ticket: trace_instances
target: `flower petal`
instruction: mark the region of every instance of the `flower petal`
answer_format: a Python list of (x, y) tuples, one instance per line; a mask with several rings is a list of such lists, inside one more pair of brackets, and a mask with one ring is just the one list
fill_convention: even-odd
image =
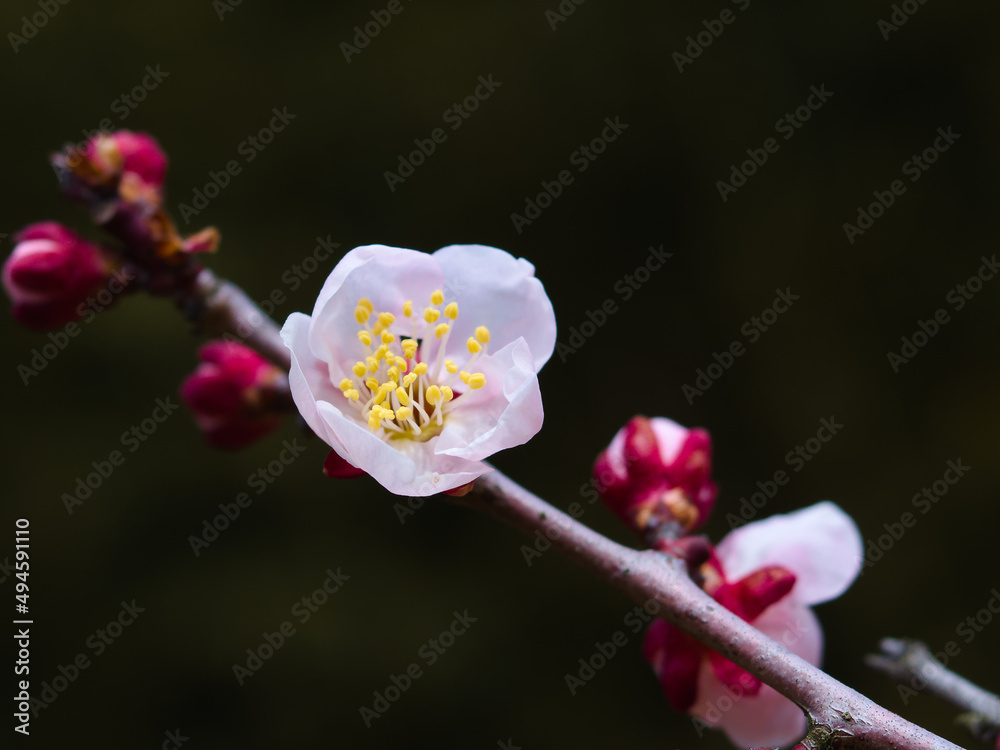
[(789, 596), (802, 604), (811, 605), (834, 599), (844, 593), (860, 572), (863, 555), (861, 536), (854, 521), (834, 503), (825, 501), (808, 508), (784, 515), (777, 515), (761, 521), (748, 524), (729, 533), (716, 548), (729, 580), (739, 579), (763, 567), (774, 565), (786, 568), (795, 574), (797, 581)]
[(666, 699), (674, 710), (682, 713), (688, 711), (694, 702), (697, 694), (698, 676), (706, 649), (700, 643), (673, 625), (663, 620), (656, 620), (649, 626), (644, 640), (643, 649), (644, 658), (650, 663), (659, 680)]
[[(713, 670), (706, 665), (699, 674), (698, 699), (691, 712), (710, 725), (720, 727), (737, 747), (779, 746), (792, 744), (804, 735), (807, 725), (803, 712), (799, 707), (767, 685), (762, 685), (756, 695), (750, 695), (734, 686), (727, 687), (717, 677)], [(753, 624), (770, 637), (813, 664), (819, 664), (822, 648), (822, 634), (819, 624), (810, 609), (799, 605), (787, 604), (787, 599), (770, 608)]]
[(341, 394), (331, 385), (327, 366), (315, 356), (309, 346), (310, 317), (301, 313), (292, 313), (287, 319), (281, 331), (282, 339), (291, 352), (291, 363), (289, 375), (289, 385), (293, 400), (299, 412), (309, 427), (323, 440), (347, 460), (346, 450), (329, 428), (326, 422), (319, 414), (318, 405), (321, 401), (328, 402)]
[(535, 372), (539, 371), (553, 352), (556, 339), (556, 328), (554, 311), (541, 282), (535, 278), (533, 264), (496, 248), (479, 245), (451, 245), (436, 251), (433, 256), (443, 270), (446, 281), (445, 292), (446, 300), (458, 302), (460, 313), (453, 326), (451, 340), (461, 347), (477, 326), (484, 325), (491, 331), (490, 349), (503, 347), (521, 337), (525, 339), (533, 356)]
[(428, 496), (461, 486), (492, 470), (486, 463), (456, 457), (436, 454), (435, 449), (440, 435), (422, 443), (407, 438), (386, 442), (359, 422), (346, 418), (337, 408), (326, 402), (318, 402), (317, 409), (326, 426), (343, 450), (336, 451), (352, 465), (362, 468), (384, 487), (394, 494), (409, 496)]
[[(314, 308), (308, 342), (314, 354), (330, 366), (330, 377), (334, 383), (350, 375), (351, 366), (368, 353), (354, 335), (361, 328), (354, 317), (358, 299), (369, 298), (377, 312), (391, 312), (397, 319), (393, 329), (409, 336), (411, 332), (402, 316), (402, 304), (408, 300), (413, 300), (415, 308), (422, 310), (429, 301), (431, 293), (444, 285), (444, 277), (438, 264), (431, 255), (407, 249), (373, 245), (353, 249), (338, 263), (322, 288)], [(425, 323), (415, 311), (416, 334), (423, 335)]]
[(500, 350), (477, 361), (477, 369), (481, 369), (487, 377), (487, 384), (479, 389), (466, 391), (455, 401), (437, 445), (437, 453), (473, 460), (481, 460), (498, 451), (525, 443), (541, 429), (543, 418), (542, 401), (531, 352), (523, 339), (518, 339)]

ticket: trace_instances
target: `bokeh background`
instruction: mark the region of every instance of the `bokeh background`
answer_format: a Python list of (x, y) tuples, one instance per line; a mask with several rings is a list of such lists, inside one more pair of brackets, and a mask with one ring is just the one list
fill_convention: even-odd
[[(632, 414), (662, 415), (712, 430), (720, 502), (707, 530), (716, 540), (730, 530), (725, 515), (781, 468), (792, 475), (759, 516), (833, 499), (876, 541), (957, 458), (972, 468), (840, 600), (821, 606), (828, 671), (889, 707), (960, 743), (972, 743), (952, 722), (955, 710), (922, 695), (903, 703), (894, 683), (864, 667), (862, 658), (886, 634), (922, 638), (936, 651), (954, 639), (962, 651), (951, 665), (983, 686), (997, 688), (1000, 623), (987, 625), (967, 644), (955, 629), (988, 604), (1000, 580), (996, 564), (998, 396), (1000, 278), (989, 282), (958, 312), (945, 297), (996, 251), (998, 9), (989, 3), (928, 0), (896, 31), (879, 29), (894, 11), (890, 3), (607, 3), (557, 3), (402, 2), (402, 11), (348, 63), (340, 46), (387, 3), (178, 2), (151, 4), (103, 1), (64, 4), (25, 45), (7, 40), (0, 50), (5, 129), (0, 227), (5, 252), (21, 225), (50, 217), (91, 233), (85, 214), (59, 197), (46, 155), (102, 122), (154, 133), (171, 157), (167, 200), (174, 211), (232, 158), (245, 168), (185, 229), (217, 225), (224, 239), (211, 266), (261, 300), (277, 289), (288, 295), (274, 317), (309, 309), (335, 257), (294, 288), (282, 276), (327, 236), (345, 250), (375, 241), (428, 251), (459, 241), (496, 245), (533, 262), (553, 301), (563, 342), (608, 298), (620, 309), (564, 362), (555, 356), (541, 374), (546, 426), (530, 444), (495, 457), (497, 466), (561, 508), (578, 499), (594, 457)], [(299, 433), (294, 425), (234, 455), (208, 450), (187, 413), (173, 414), (70, 516), (61, 498), (166, 397), (175, 400), (198, 343), (166, 300), (134, 297), (99, 316), (27, 385), (17, 371), (48, 339), (3, 320), (4, 515), (0, 560), (13, 556), (13, 519), (28, 516), (32, 525), (33, 682), (49, 682), (81, 652), (91, 663), (32, 723), (29, 743), (39, 747), (166, 747), (178, 729), (185, 748), (360, 747), (496, 748), (500, 740), (526, 748), (726, 748), (727, 740), (670, 711), (641, 655), (638, 635), (574, 696), (564, 678), (622, 625), (633, 604), (552, 553), (526, 566), (517, 532), (434, 499), (401, 522), (394, 499), (371, 481), (333, 482), (319, 472), (326, 449), (315, 440), (210, 546), (195, 557), (188, 541)], [(447, 141), (393, 192), (383, 175), (436, 127), (446, 127)], [(842, 226), (898, 178), (908, 189), (869, 231), (849, 242)], [(368, 729), (358, 712), (414, 661), (424, 675)], [(510, 218), (563, 169), (573, 170), (574, 184), (519, 233)], [(897, 373), (886, 357), (941, 307), (952, 319)], [(716, 184), (770, 136), (781, 146), (739, 190), (723, 201)], [(241, 687), (232, 670), (287, 620), (297, 632)], [(748, 349), (703, 395), (688, 399), (681, 390), (736, 339)], [(902, 166), (949, 126), (962, 137), (912, 184)], [(351, 579), (304, 624), (290, 610), (339, 567)], [(451, 622), (455, 609), (478, 619), (431, 667), (418, 653)], [(283, 106), (296, 118), (249, 164), (238, 148)], [(796, 473), (785, 458), (832, 416), (845, 428)], [(569, 160), (616, 116), (629, 127), (582, 173)], [(779, 287), (800, 297), (754, 344), (740, 330), (772, 303)], [(626, 301), (615, 287), (660, 245), (673, 257)], [(736, 19), (680, 72), (674, 57), (727, 8)], [(132, 600), (146, 611), (98, 656), (91, 639)], [(501, 84), (455, 131), (442, 118), (490, 75)], [(834, 93), (787, 141), (776, 122), (807, 102), (812, 85)], [(0, 13), (0, 32), (17, 34), (43, 3), (11, 0)], [(124, 119), (119, 96), (141, 85), (148, 65), (168, 73)], [(582, 520), (619, 541), (630, 537), (604, 508), (589, 505)], [(5, 601), (15, 593), (9, 574), (0, 585)]]

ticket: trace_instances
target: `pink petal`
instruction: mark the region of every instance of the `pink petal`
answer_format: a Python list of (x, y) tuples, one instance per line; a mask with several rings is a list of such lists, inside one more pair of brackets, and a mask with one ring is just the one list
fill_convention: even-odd
[(797, 581), (791, 596), (801, 604), (812, 605), (833, 599), (844, 593), (860, 572), (863, 555), (861, 536), (854, 521), (832, 502), (825, 501), (805, 509), (748, 524), (729, 533), (716, 548), (729, 579), (741, 578), (763, 567), (774, 565), (786, 568), (795, 574)]
[[(723, 684), (707, 665), (699, 674), (698, 699), (691, 712), (710, 725), (719, 726), (736, 746), (745, 748), (762, 746), (777, 747), (794, 743), (804, 735), (807, 725), (802, 709), (766, 685), (762, 685), (756, 695)], [(822, 648), (822, 635), (818, 621), (808, 608), (790, 604), (786, 600), (770, 608), (753, 624), (770, 637), (813, 664), (819, 664)]]
[(676, 460), (691, 431), (670, 419), (661, 417), (654, 417), (648, 420), (655, 435), (662, 463), (669, 466)]
[(688, 711), (695, 701), (697, 688), (698, 676), (706, 650), (702, 645), (675, 626), (663, 620), (656, 620), (649, 626), (644, 640), (643, 651), (645, 659), (651, 664), (660, 682), (665, 697), (674, 710), (682, 713)]
[(555, 348), (556, 328), (554, 311), (541, 282), (535, 277), (533, 264), (496, 248), (479, 245), (451, 245), (436, 251), (432, 256), (444, 272), (446, 301), (457, 301), (460, 313), (454, 324), (453, 339), (462, 345), (478, 326), (485, 325), (491, 331), (490, 351), (501, 348), (521, 337), (527, 342), (534, 359), (534, 368), (536, 372), (546, 363)]
[[(359, 299), (366, 298), (371, 301), (376, 312), (390, 312), (395, 316), (394, 331), (410, 336), (410, 328), (402, 314), (402, 305), (410, 299), (413, 303), (417, 337), (424, 335), (426, 325), (422, 316), (423, 309), (429, 305), (432, 292), (445, 286), (443, 274), (438, 263), (428, 254), (406, 249), (375, 245), (354, 248), (337, 264), (322, 288), (314, 308), (309, 336), (309, 344), (313, 353), (329, 365), (335, 382), (344, 377), (351, 377), (350, 370), (354, 362), (364, 359), (366, 352), (355, 336), (361, 326), (355, 321), (355, 311)], [(463, 348), (465, 339), (455, 339)]]
[(488, 383), (480, 389), (466, 391), (455, 403), (455, 408), (449, 415), (436, 449), (438, 453), (474, 460), (481, 460), (501, 450), (526, 443), (541, 429), (543, 418), (543, 407), (531, 352), (523, 339), (519, 339), (499, 351), (477, 360), (476, 369), (485, 372)]

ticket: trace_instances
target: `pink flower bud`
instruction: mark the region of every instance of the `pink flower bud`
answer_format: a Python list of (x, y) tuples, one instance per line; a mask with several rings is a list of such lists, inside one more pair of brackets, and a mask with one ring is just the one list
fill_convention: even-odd
[(210, 444), (221, 449), (238, 449), (246, 446), (273, 430), (281, 423), (281, 393), (288, 390), (286, 377), (279, 369), (250, 348), (234, 342), (214, 341), (206, 344), (199, 351), (200, 366), (182, 383), (181, 396)]
[(606, 505), (626, 523), (642, 535), (664, 524), (677, 524), (684, 533), (689, 533), (705, 522), (713, 507), (717, 490), (710, 477), (711, 463), (711, 441), (708, 433), (700, 429), (687, 429), (668, 419), (637, 416), (618, 432), (607, 449), (599, 456), (594, 465), (595, 486)]
[(97, 175), (108, 181), (120, 175), (124, 181), (136, 179), (147, 187), (160, 190), (164, 184), (167, 165), (167, 157), (153, 137), (147, 134), (121, 130), (108, 135), (101, 134), (89, 140), (83, 155), (96, 170)]
[(85, 240), (56, 222), (42, 222), (28, 226), (17, 235), (14, 250), (3, 266), (2, 277), (4, 287), (13, 304), (13, 315), (21, 324), (34, 329), (56, 328), (80, 317), (79, 309), (87, 297), (109, 280), (110, 265), (98, 246)]

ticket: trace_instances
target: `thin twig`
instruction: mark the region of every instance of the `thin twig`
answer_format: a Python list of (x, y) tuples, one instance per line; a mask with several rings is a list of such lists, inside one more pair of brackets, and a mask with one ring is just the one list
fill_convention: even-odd
[(881, 653), (868, 655), (865, 660), (869, 666), (916, 690), (923, 689), (971, 713), (963, 722), (978, 735), (995, 735), (1000, 728), (1000, 697), (980, 687), (945, 667), (921, 641), (887, 638), (880, 642)]

